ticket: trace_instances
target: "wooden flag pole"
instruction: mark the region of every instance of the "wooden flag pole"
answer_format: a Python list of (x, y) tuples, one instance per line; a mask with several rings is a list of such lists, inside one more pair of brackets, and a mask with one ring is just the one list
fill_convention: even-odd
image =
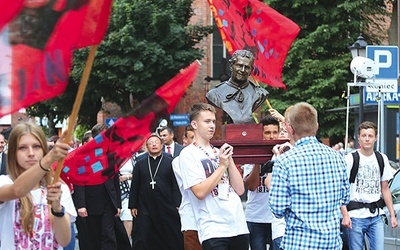
[(268, 99), (265, 100), (267, 101), (265, 101), (267, 105), (269, 108), (270, 109), (272, 109), (272, 107)]
[[(63, 142), (68, 142), (73, 133), (73, 129), (83, 98), (84, 94), (88, 81), (93, 64), (98, 45), (93, 45), (95, 46), (91, 46), (84, 70), (80, 83), (75, 101), (73, 107), (73, 109), (69, 118), (69, 122), (66, 135)], [(53, 182), (54, 183), (58, 182), (61, 172), (64, 161), (64, 157), (58, 161), (58, 164), (54, 175)]]
[[(271, 108), (272, 110), (272, 107), (269, 101), (268, 100), (267, 98), (265, 102), (270, 110)], [(255, 84), (259, 86), (259, 84), (256, 78), (252, 75), (253, 81), (254, 79)]]

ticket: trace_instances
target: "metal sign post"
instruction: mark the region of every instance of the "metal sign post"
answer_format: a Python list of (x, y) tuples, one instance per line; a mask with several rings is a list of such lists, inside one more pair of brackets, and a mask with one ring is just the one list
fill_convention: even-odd
[(366, 46), (366, 57), (372, 59), (375, 63), (377, 67), (377, 73), (371, 83), (372, 83), (371, 87), (367, 88), (367, 92), (378, 92), (378, 123), (377, 121), (378, 131), (377, 150), (381, 152), (386, 153), (385, 137), (386, 137), (385, 125), (385, 112), (384, 93), (398, 92), (397, 84), (397, 80), (399, 77), (399, 63), (398, 46)]

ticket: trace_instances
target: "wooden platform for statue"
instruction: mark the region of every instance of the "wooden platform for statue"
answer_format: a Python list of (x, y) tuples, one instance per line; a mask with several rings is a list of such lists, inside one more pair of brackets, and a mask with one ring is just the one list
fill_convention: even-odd
[(222, 126), (222, 140), (262, 140), (263, 125), (261, 124), (227, 124)]
[(271, 159), (273, 155), (272, 149), (275, 145), (287, 142), (289, 140), (263, 140), (262, 133), (263, 128), (262, 124), (228, 124), (223, 126), (222, 130), (223, 132), (222, 136), (223, 140), (217, 140), (211, 141), (211, 144), (218, 148), (222, 146), (224, 143), (228, 143), (234, 147), (234, 151), (233, 158), (236, 164), (262, 164)]
[(281, 144), (286, 142), (289, 140), (216, 140), (211, 142), (211, 144), (216, 147), (221, 147), (224, 143), (228, 143), (234, 147), (234, 152), (233, 157), (235, 164), (262, 164), (271, 159), (273, 155), (272, 148), (277, 144)]

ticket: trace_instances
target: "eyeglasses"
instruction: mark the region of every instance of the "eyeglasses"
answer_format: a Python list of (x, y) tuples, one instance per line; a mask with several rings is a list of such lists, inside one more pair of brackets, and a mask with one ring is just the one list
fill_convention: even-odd
[(150, 145), (148, 146), (153, 145), (158, 145), (162, 142), (158, 141), (153, 141), (155, 142), (147, 142), (147, 145)]

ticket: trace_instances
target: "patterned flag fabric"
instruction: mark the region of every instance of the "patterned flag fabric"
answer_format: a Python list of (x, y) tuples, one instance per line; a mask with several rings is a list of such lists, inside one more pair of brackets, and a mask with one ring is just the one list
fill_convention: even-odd
[(103, 38), (106, 31), (111, 10), (112, 0), (0, 0), (2, 12), (0, 16), (0, 117), (43, 100), (52, 98), (63, 93), (66, 87), (72, 60), (73, 50), (91, 45), (99, 44)]
[[(61, 178), (67, 182), (78, 185), (95, 185), (103, 183), (108, 179), (118, 172), (121, 165), (125, 161), (141, 148), (144, 142), (158, 124), (158, 118), (167, 117), (173, 110), (187, 89), (194, 80), (199, 67), (199, 63), (195, 62), (189, 66), (161, 87), (151, 96), (147, 98), (127, 116), (120, 118), (108, 129), (97, 136), (89, 142), (69, 153), (65, 159), (63, 168), (61, 172)], [(57, 168), (57, 162), (52, 166)]]
[(255, 55), (255, 68), (252, 75), (259, 81), (273, 87), (287, 88), (282, 81), (282, 69), (288, 52), (292, 43), (300, 31), (300, 29), (298, 25), (265, 4), (257, 0), (208, 0), (209, 4), (222, 37), (228, 51), (231, 55), (237, 50), (249, 50)]

